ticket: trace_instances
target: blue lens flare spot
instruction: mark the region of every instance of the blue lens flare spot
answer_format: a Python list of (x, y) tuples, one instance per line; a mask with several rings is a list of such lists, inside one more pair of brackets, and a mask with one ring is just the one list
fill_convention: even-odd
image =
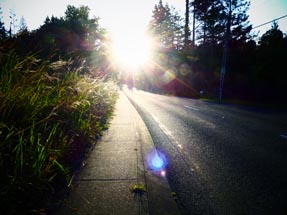
[(159, 156), (158, 155), (156, 152), (151, 161), (152, 164), (152, 167), (156, 169), (160, 169), (164, 166), (164, 162), (162, 158)]
[[(156, 172), (158, 172), (160, 175), (165, 176), (166, 172), (165, 168), (166, 168), (167, 163), (166, 158), (164, 154), (154, 149), (149, 152), (146, 159), (148, 164), (149, 168)], [(161, 173), (165, 172), (164, 173), (164, 174)]]

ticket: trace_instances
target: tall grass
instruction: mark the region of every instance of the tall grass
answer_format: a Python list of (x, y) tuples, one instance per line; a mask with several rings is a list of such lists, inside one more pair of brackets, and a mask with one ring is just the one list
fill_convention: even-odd
[(24, 58), (20, 58), (13, 52), (0, 55), (0, 176), (0, 201), (13, 211), (21, 208), (36, 209), (42, 205), (35, 202), (35, 197), (55, 190), (67, 182), (75, 165), (83, 155), (88, 144), (94, 139), (101, 135), (101, 131), (105, 128), (117, 97), (116, 87), (111, 83), (79, 75), (80, 67), (73, 70), (38, 59), (33, 55), (29, 55)]

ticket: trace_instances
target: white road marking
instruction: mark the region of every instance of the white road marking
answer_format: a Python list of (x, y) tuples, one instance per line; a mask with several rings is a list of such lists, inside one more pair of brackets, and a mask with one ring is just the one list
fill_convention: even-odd
[(280, 135), (281, 138), (287, 139), (287, 135), (282, 135), (284, 134)]
[(200, 109), (189, 106), (185, 105), (183, 106), (189, 109), (195, 110), (196, 111), (200, 111), (198, 110)]
[(176, 142), (174, 136), (173, 138), (172, 132), (169, 131), (159, 120), (156, 116), (152, 115), (153, 119), (155, 120), (158, 125), (162, 130), (170, 139), (171, 141), (172, 139), (173, 145), (175, 142), (178, 146), (177, 140)]

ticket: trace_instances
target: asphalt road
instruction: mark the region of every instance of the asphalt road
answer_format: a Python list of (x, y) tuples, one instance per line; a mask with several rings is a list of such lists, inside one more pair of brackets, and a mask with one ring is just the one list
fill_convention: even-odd
[(157, 149), (167, 156), (167, 178), (171, 188), (177, 195), (178, 206), (183, 214), (218, 214), (222, 215), (251, 214), (287, 214), (287, 111), (272, 111), (253, 109), (241, 106), (227, 105), (182, 98), (157, 95), (140, 91), (132, 91), (127, 94), (144, 120), (151, 134)]

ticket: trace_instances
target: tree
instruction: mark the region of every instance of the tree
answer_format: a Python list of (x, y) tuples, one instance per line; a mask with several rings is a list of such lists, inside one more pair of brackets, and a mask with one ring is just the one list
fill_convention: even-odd
[(189, 38), (190, 36), (189, 21), (190, 5), (189, 0), (186, 0), (185, 16), (185, 20), (184, 35), (184, 46), (187, 47), (190, 45), (190, 40)]
[(38, 43), (37, 44), (37, 49), (41, 49), (44, 54), (45, 51), (45, 55), (57, 51), (62, 56), (72, 55), (75, 56), (80, 56), (87, 55), (91, 52), (95, 50), (99, 50), (101, 45), (100, 41), (103, 39), (103, 30), (99, 26), (98, 22), (98, 18), (89, 18), (89, 8), (86, 6), (82, 6), (78, 8), (74, 6), (69, 5), (65, 12), (65, 16), (60, 18), (52, 16), (53, 17), (46, 17), (44, 24), (37, 31), (36, 35)]
[(250, 33), (252, 26), (249, 24), (247, 12), (250, 4), (250, 0), (207, 0), (203, 1), (199, 0), (193, 0), (192, 4), (193, 10), (197, 25), (197, 37), (196, 39), (200, 41), (194, 52), (195, 56), (198, 60), (195, 65), (194, 70), (200, 74), (200, 76), (204, 77), (203, 80), (211, 80), (207, 85), (212, 85), (213, 91), (218, 87), (218, 82), (219, 72), (221, 72), (220, 89), (220, 95), (222, 94), (223, 84), (226, 71), (232, 68), (233, 73), (228, 76), (228, 80), (238, 78), (236, 73), (238, 67), (237, 63), (244, 62), (238, 58), (238, 53), (243, 53), (248, 42), (251, 38)]
[(224, 14), (226, 26), (226, 32), (230, 31), (230, 38), (232, 41), (245, 42), (249, 39), (251, 38), (250, 33), (252, 26), (249, 22), (249, 17), (247, 14), (250, 4), (250, 0), (224, 0), (223, 2), (224, 10)]
[(270, 30), (269, 30), (265, 33), (264, 33), (260, 39), (259, 44), (262, 47), (269, 47), (278, 48), (283, 44), (284, 40), (283, 36), (283, 32), (280, 30), (277, 22), (273, 22)]
[(149, 24), (148, 29), (150, 34), (155, 38), (156, 38), (159, 48), (166, 49), (180, 49), (183, 45), (183, 28), (181, 23), (182, 21), (181, 17), (174, 11), (175, 10), (170, 8), (168, 4), (164, 5), (163, 4), (161, 0), (159, 2), (155, 7), (153, 11), (152, 19)]
[(286, 67), (287, 51), (287, 37), (284, 38), (283, 32), (279, 29), (278, 25), (275, 21), (272, 25), (270, 30), (263, 34), (259, 41), (258, 54), (256, 62), (256, 69), (257, 85), (265, 93), (261, 93), (268, 99), (273, 99), (280, 101), (284, 98), (287, 98), (285, 91), (287, 84), (287, 74), (284, 68)]
[(220, 100), (222, 99), (223, 89), (223, 85), (226, 71), (228, 54), (229, 46), (231, 42), (233, 46), (241, 43), (241, 44), (246, 42), (246, 40), (250, 38), (249, 34), (252, 28), (248, 21), (248, 16), (246, 13), (249, 7), (250, 3), (249, 1), (241, 0), (223, 0), (224, 13), (226, 22), (226, 27), (224, 39), (224, 46), (222, 62), (221, 70), (221, 74), (219, 90), (219, 96)]
[(189, 24), (189, 5), (189, 1), (186, 2), (187, 9), (185, 22), (172, 7), (171, 9), (168, 4), (163, 5), (161, 0), (155, 6), (153, 12), (152, 18), (149, 24), (149, 31), (152, 37), (156, 40), (157, 44), (153, 58), (154, 63), (154, 68), (148, 70), (149, 76), (148, 80), (149, 86), (153, 91), (170, 93), (183, 96), (191, 95), (192, 92), (188, 86), (191, 74), (190, 62), (188, 58), (190, 55)]
[(16, 35), (16, 30), (18, 26), (17, 26), (16, 22), (18, 21), (16, 16), (16, 12), (15, 14), (14, 10), (10, 10), (10, 14), (9, 19), (10, 17), (10, 23), (9, 36), (12, 37), (15, 33)]
[(66, 21), (69, 28), (73, 30), (73, 32), (77, 34), (80, 38), (83, 47), (81, 48), (92, 50), (96, 43), (97, 45), (96, 40), (100, 39), (100, 31), (98, 22), (98, 18), (89, 19), (89, 13), (90, 9), (86, 6), (82, 6), (78, 8), (74, 6), (68, 5), (65, 14), (65, 21)]
[(214, 45), (218, 43), (222, 39), (224, 32), (224, 22), (222, 14), (224, 9), (222, 4), (220, 0), (207, 0), (205, 1), (195, 0), (193, 1), (194, 13), (195, 17), (198, 21), (199, 24), (200, 22), (200, 27), (198, 31), (198, 39), (202, 39), (202, 44), (210, 44)]
[(28, 29), (26, 21), (23, 16), (22, 16), (20, 20), (19, 25), (18, 34), (25, 33), (23, 32), (28, 32)]
[(4, 22), (2, 22), (2, 17), (3, 19), (2, 14), (2, 9), (0, 6), (0, 41), (1, 41), (6, 38), (6, 30), (4, 24)]
[[(102, 52), (103, 41), (105, 37), (103, 29), (99, 27), (98, 18), (89, 18), (89, 8), (84, 6), (77, 8), (73, 6), (68, 6), (64, 17), (58, 17), (52, 16), (46, 18), (42, 26), (35, 30), (28, 32), (24, 18), (20, 19), (20, 30), (17, 36), (9, 38), (9, 42), (5, 43), (8, 49), (14, 49), (20, 56), (24, 56), (28, 53), (36, 53), (41, 58), (48, 58), (52, 61), (62, 59), (60, 60), (78, 59), (79, 63), (84, 58), (87, 66), (93, 64), (90, 62), (95, 62), (95, 54), (98, 58), (100, 52)], [(11, 20), (13, 20), (13, 16), (11, 14)], [(15, 24), (11, 24), (12, 28)]]
[(226, 39), (226, 35), (230, 40), (236, 41), (240, 41), (244, 42), (251, 38), (249, 34), (252, 28), (253, 27), (249, 24), (247, 12), (249, 8), (250, 2), (249, 0), (205, 0), (207, 1), (194, 0), (192, 4), (193, 4), (194, 8), (194, 12), (197, 20), (201, 23), (201, 27), (199, 31), (199, 38), (203, 39), (202, 44), (210, 43), (214, 45), (219, 43), (223, 44)]

